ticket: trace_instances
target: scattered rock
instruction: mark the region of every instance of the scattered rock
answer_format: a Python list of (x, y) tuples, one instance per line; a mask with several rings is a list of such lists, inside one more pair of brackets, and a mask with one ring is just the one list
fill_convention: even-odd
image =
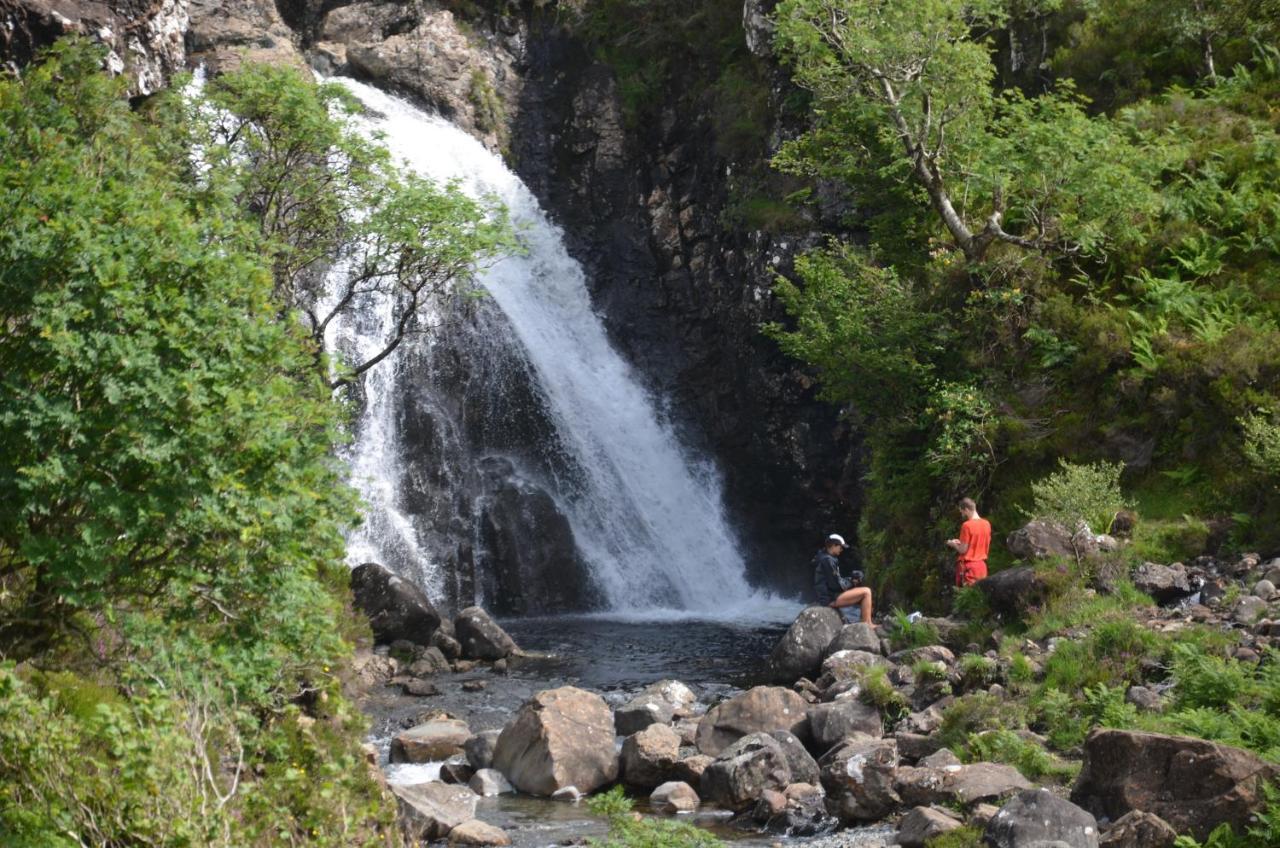
[(976, 584), (985, 596), (990, 607), (996, 612), (1019, 617), (1034, 607), (1040, 606), (1048, 599), (1049, 587), (1032, 566), (1019, 566), (995, 573)]
[(727, 748), (706, 768), (701, 780), (701, 795), (714, 803), (731, 810), (740, 811), (752, 805), (765, 789), (783, 790), (792, 780), (783, 745), (767, 733), (753, 733), (739, 739)]
[(923, 848), (928, 841), (963, 826), (961, 822), (948, 813), (932, 807), (915, 807), (904, 816), (899, 823), (896, 843), (904, 848)]
[(899, 651), (891, 654), (888, 659), (890, 663), (909, 665), (913, 665), (920, 662), (941, 663), (944, 667), (953, 665), (956, 660), (955, 654), (948, 648), (942, 645), (931, 645)]
[(789, 683), (802, 676), (812, 676), (817, 670), (828, 647), (842, 630), (843, 620), (838, 610), (823, 606), (809, 606), (800, 613), (774, 648), (767, 661), (770, 678), (777, 682)]
[(1240, 624), (1253, 624), (1263, 617), (1267, 611), (1267, 603), (1258, 597), (1251, 595), (1240, 598), (1232, 614), (1233, 619)]
[(1135, 809), (1159, 816), (1179, 833), (1190, 833), (1202, 842), (1215, 827), (1226, 822), (1240, 830), (1247, 826), (1250, 816), (1265, 806), (1263, 787), (1279, 773), (1277, 769), (1248, 751), (1200, 739), (1127, 730), (1101, 729), (1091, 732), (1084, 745), (1084, 764), (1070, 796), (1074, 802), (1100, 817), (1115, 819)]
[(968, 823), (971, 826), (984, 829), (990, 821), (998, 813), (999, 808), (993, 804), (981, 803), (973, 806), (970, 812)]
[(468, 763), (477, 771), (492, 768), (493, 752), (501, 732), (500, 730), (486, 730), (476, 734), (466, 741), (464, 748)]
[(398, 800), (401, 819), (406, 829), (412, 837), (428, 841), (445, 837), (457, 826), (474, 818), (477, 797), (468, 787), (448, 785), (438, 781), (413, 785), (391, 785), (390, 789)]
[(949, 749), (942, 748), (921, 759), (918, 764), (923, 767), (939, 769), (956, 766), (957, 767), (963, 765), (957, 756)]
[(472, 791), (482, 797), (490, 797), (515, 792), (514, 788), (502, 773), (493, 768), (484, 768), (476, 771), (472, 776), (468, 784)]
[(441, 765), (440, 774), (440, 780), (447, 784), (468, 785), (475, 771), (468, 763), (460, 759), (451, 759)]
[(468, 692), (476, 692), (486, 690), (486, 682), (482, 680), (470, 680), (462, 682), (461, 690)]
[(688, 715), (696, 701), (696, 695), (680, 681), (664, 680), (649, 686), (617, 710), (614, 716), (617, 734), (628, 737), (653, 723), (668, 724), (678, 715)]
[(854, 734), (878, 737), (882, 735), (883, 729), (879, 710), (875, 706), (867, 704), (856, 698), (843, 698), (832, 702), (815, 705), (807, 712), (810, 730), (815, 746), (815, 750), (824, 752)]
[(699, 723), (696, 739), (698, 751), (715, 757), (740, 738), (749, 734), (774, 730), (787, 730), (803, 740), (809, 737), (807, 718), (808, 705), (799, 694), (781, 687), (757, 686), (736, 697), (720, 703), (707, 712)]
[(1142, 710), (1150, 712), (1161, 712), (1164, 708), (1164, 702), (1159, 693), (1152, 689), (1144, 686), (1135, 685), (1129, 687), (1126, 693), (1126, 701)]
[(896, 741), (892, 739), (857, 738), (848, 741), (824, 755), (819, 762), (821, 770), (821, 782), (828, 795), (828, 809), (843, 823), (876, 822), (893, 812), (901, 801), (894, 787), (894, 775), (899, 761)]
[(442, 626), (431, 636), (430, 646), (436, 648), (450, 662), (458, 660), (461, 656), (462, 649), (460, 644), (452, 633), (446, 633), (444, 625), (449, 624), (448, 619), (442, 620)]
[(970, 804), (981, 801), (999, 800), (1016, 792), (1032, 788), (1030, 783), (1012, 766), (983, 762), (960, 766), (946, 766), (942, 768), (914, 767), (899, 768), (895, 776), (894, 787), (904, 803), (925, 806), (935, 804)]
[(768, 733), (781, 744), (791, 773), (791, 779), (792, 783), (817, 784), (820, 779), (820, 770), (816, 762), (805, 747), (795, 735), (783, 730), (773, 730)]
[(402, 684), (402, 690), (406, 695), (422, 697), (428, 697), (440, 695), (440, 691), (436, 685), (430, 681), (415, 678), (407, 681)]
[(1180, 562), (1169, 565), (1146, 562), (1136, 567), (1131, 574), (1134, 587), (1151, 596), (1158, 603), (1163, 605), (1175, 602), (1190, 595), (1193, 591), (1186, 568)]
[(844, 650), (853, 650), (871, 653), (880, 653), (881, 649), (880, 639), (873, 626), (861, 622), (845, 625), (826, 648), (828, 654)]
[(580, 792), (589, 792), (616, 779), (619, 766), (614, 748), (613, 714), (600, 696), (574, 687), (562, 687), (540, 692), (522, 706), (513, 721), (504, 728), (495, 746), (492, 764), (507, 776), (515, 787), (530, 794), (548, 796), (567, 786), (576, 786)]
[(899, 732), (893, 735), (898, 745), (900, 755), (908, 760), (917, 761), (930, 755), (942, 749), (942, 743), (937, 737), (907, 732)]
[(821, 669), (824, 678), (828, 677), (834, 680), (846, 680), (859, 678), (866, 668), (890, 665), (890, 662), (878, 653), (852, 650), (843, 650), (830, 655), (822, 662)]
[(653, 790), (649, 797), (650, 805), (655, 811), (667, 813), (676, 813), (691, 812), (699, 806), (700, 799), (696, 791), (688, 783), (681, 781), (670, 781), (662, 784)]
[(420, 651), (415, 653), (415, 658), (408, 668), (408, 672), (415, 677), (426, 677), (441, 673), (447, 673), (450, 669), (450, 664), (439, 647), (430, 646)]
[(398, 639), (405, 639), (420, 645), (427, 645), (442, 620), (426, 595), (421, 589), (396, 575), (378, 563), (364, 563), (351, 571), (351, 586), (354, 603), (369, 619), (375, 639), (381, 644), (387, 644)]
[(439, 719), (418, 725), (394, 737), (390, 747), (390, 763), (420, 763), (444, 760), (464, 752), (464, 745), (471, 736), (470, 730), (465, 722), (454, 719)]
[(626, 738), (622, 746), (620, 757), (620, 775), (623, 782), (631, 786), (646, 789), (651, 789), (669, 780), (674, 767), (679, 760), (680, 739), (670, 727), (660, 724), (654, 724)]
[(504, 830), (476, 819), (472, 819), (457, 826), (449, 833), (448, 845), (481, 846), (506, 846), (511, 845), (511, 839)]
[(1156, 815), (1138, 811), (1131, 811), (1113, 823), (1098, 841), (1101, 848), (1172, 848), (1177, 838), (1177, 834), (1169, 824)]
[(994, 848), (1025, 848), (1037, 845), (1052, 845), (1056, 848), (1098, 848), (1099, 843), (1097, 822), (1094, 816), (1074, 804), (1043, 789), (1034, 789), (1020, 793), (1002, 807), (987, 825), (984, 836), (986, 844)]
[(454, 620), (455, 632), (465, 658), (491, 661), (505, 658), (517, 650), (516, 642), (480, 607), (473, 606), (462, 610)]

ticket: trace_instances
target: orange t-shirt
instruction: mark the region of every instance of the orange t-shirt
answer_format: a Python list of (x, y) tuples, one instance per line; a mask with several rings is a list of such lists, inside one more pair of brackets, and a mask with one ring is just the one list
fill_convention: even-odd
[(974, 518), (966, 521), (962, 524), (958, 538), (960, 542), (968, 545), (966, 552), (957, 555), (958, 562), (985, 562), (988, 556), (990, 546), (992, 529), (990, 523), (984, 518)]

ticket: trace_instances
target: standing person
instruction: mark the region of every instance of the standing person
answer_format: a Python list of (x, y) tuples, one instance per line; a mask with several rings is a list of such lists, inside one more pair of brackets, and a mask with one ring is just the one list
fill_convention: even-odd
[(989, 551), (992, 530), (989, 521), (980, 517), (974, 500), (967, 497), (961, 499), (957, 505), (963, 520), (958, 537), (947, 541), (946, 545), (957, 552), (955, 579), (955, 586), (960, 587), (970, 586), (988, 576), (986, 561)]
[(856, 605), (860, 606), (862, 623), (871, 624), (872, 604), (871, 589), (853, 584), (861, 578), (861, 573), (854, 571), (855, 579), (844, 578), (840, 574), (837, 558), (847, 547), (844, 537), (832, 533), (827, 539), (823, 548), (814, 556), (814, 588), (817, 602), (839, 609)]

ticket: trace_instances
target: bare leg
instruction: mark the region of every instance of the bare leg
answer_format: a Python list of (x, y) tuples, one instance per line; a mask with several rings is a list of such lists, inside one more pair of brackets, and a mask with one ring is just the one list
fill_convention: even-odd
[(861, 604), (862, 623), (868, 624), (872, 623), (872, 594), (870, 589), (866, 587), (856, 587), (842, 593), (829, 605), (834, 608), (838, 608)]

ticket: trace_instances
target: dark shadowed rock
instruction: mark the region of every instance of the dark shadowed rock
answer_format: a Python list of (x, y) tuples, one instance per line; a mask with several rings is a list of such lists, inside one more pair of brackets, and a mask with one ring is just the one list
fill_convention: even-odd
[(507, 657), (517, 650), (516, 642), (480, 607), (472, 606), (461, 611), (454, 620), (456, 637), (461, 646), (463, 656), (470, 659), (489, 660), (497, 660)]
[(899, 807), (900, 799), (894, 788), (894, 774), (899, 762), (896, 742), (892, 739), (857, 738), (849, 740), (820, 758), (821, 783), (828, 795), (828, 809), (844, 824), (879, 821)]
[(1243, 830), (1252, 815), (1265, 806), (1264, 785), (1278, 776), (1277, 768), (1248, 751), (1195, 738), (1123, 730), (1099, 729), (1090, 734), (1085, 743), (1083, 766), (1071, 794), (1071, 800), (1100, 817), (1116, 819), (1131, 811), (1139, 810), (1159, 816), (1179, 833), (1190, 833), (1202, 841), (1222, 822)]
[(1040, 845), (1052, 845), (1056, 848), (1099, 848), (1098, 824), (1094, 816), (1074, 804), (1042, 788), (1021, 792), (1001, 808), (987, 825), (984, 836), (986, 844), (995, 848), (1028, 848)]
[(440, 770), (440, 780), (447, 784), (468, 785), (475, 771), (464, 759), (450, 759), (442, 764)]
[(783, 730), (775, 730), (767, 732), (781, 744), (791, 773), (791, 782), (818, 785), (820, 778), (819, 766), (800, 740), (790, 732)]
[(728, 747), (707, 767), (702, 776), (700, 793), (702, 797), (728, 809), (739, 811), (750, 807), (766, 789), (783, 790), (791, 781), (791, 775), (783, 745), (767, 733), (754, 733), (743, 737)]
[(1193, 590), (1185, 567), (1180, 562), (1169, 565), (1145, 562), (1134, 568), (1131, 577), (1135, 588), (1151, 596), (1157, 603), (1166, 604), (1175, 602), (1192, 594)]
[(1019, 566), (995, 573), (976, 584), (986, 597), (988, 603), (994, 611), (1005, 614), (1019, 616), (1033, 608), (1043, 605), (1049, 595), (1049, 587), (1032, 566)]
[(815, 705), (808, 710), (809, 725), (816, 751), (824, 752), (854, 735), (877, 737), (882, 736), (883, 728), (879, 710), (855, 697), (845, 697), (832, 702)]
[(614, 730), (612, 714), (600, 696), (572, 686), (539, 692), (521, 707), (514, 720), (503, 729), (494, 750), (493, 766), (499, 770), (520, 790), (535, 795), (548, 796), (572, 785), (585, 794), (616, 779), (619, 768), (614, 747)]
[(498, 730), (486, 730), (476, 734), (466, 741), (464, 745), (464, 750), (469, 764), (476, 770), (488, 769), (492, 767), (494, 749), (502, 731)]
[(438, 781), (413, 785), (391, 785), (390, 789), (399, 803), (400, 816), (407, 832), (417, 839), (428, 840), (443, 839), (454, 827), (474, 818), (477, 796), (466, 786), (447, 785)]
[(798, 693), (781, 687), (757, 686), (736, 697), (720, 703), (707, 712), (700, 721), (696, 736), (697, 750), (714, 757), (740, 738), (749, 734), (777, 730), (787, 730), (803, 740), (809, 739), (807, 720), (808, 704)]
[(364, 563), (351, 571), (351, 587), (355, 606), (368, 617), (375, 638), (381, 645), (404, 639), (419, 645), (428, 645), (442, 619), (424, 592), (418, 587), (394, 574), (378, 563)]
[(1154, 814), (1137, 811), (1131, 811), (1116, 821), (1108, 828), (1099, 841), (1100, 848), (1172, 848), (1177, 838), (1177, 834), (1169, 824)]
[(478, 796), (489, 797), (514, 792), (515, 790), (505, 776), (495, 769), (487, 768), (477, 769), (467, 784)]
[(768, 669), (771, 679), (777, 682), (789, 683), (803, 676), (814, 676), (830, 644), (842, 630), (843, 622), (840, 613), (833, 608), (822, 606), (809, 606), (801, 612), (774, 648), (768, 660)]
[(923, 848), (928, 841), (963, 826), (961, 822), (948, 812), (930, 807), (915, 807), (904, 816), (899, 823), (896, 841), (901, 848)]

